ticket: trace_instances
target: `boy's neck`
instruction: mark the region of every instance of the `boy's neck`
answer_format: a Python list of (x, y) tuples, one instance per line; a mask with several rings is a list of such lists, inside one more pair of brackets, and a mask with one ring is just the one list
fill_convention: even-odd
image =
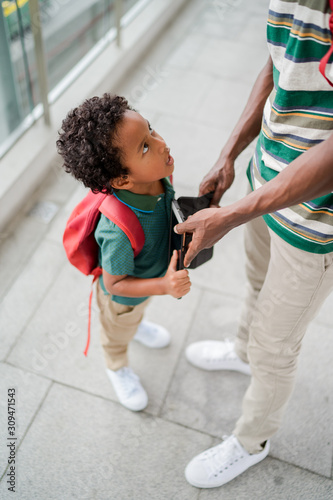
[(164, 184), (162, 180), (157, 180), (159, 181), (154, 181), (153, 183), (147, 184), (137, 184), (127, 191), (133, 192), (132, 193), (145, 195), (156, 196), (160, 194), (165, 192), (165, 188)]

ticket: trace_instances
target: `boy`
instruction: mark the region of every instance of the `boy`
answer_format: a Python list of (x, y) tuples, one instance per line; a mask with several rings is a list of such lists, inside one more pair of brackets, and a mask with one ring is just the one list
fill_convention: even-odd
[(58, 151), (63, 158), (65, 170), (95, 192), (113, 193), (119, 200), (130, 207), (138, 217), (145, 234), (145, 244), (139, 255), (135, 258), (128, 238), (119, 227), (102, 215), (95, 231), (95, 238), (100, 248), (100, 265), (104, 271), (97, 284), (97, 302), (100, 310), (101, 330), (101, 341), (104, 351), (108, 375), (121, 404), (135, 412), (144, 409), (148, 402), (148, 397), (138, 378), (128, 366), (127, 353), (128, 343), (134, 338), (149, 347), (165, 347), (170, 341), (169, 333), (162, 327), (142, 320), (144, 310), (147, 305), (149, 296), (168, 294), (178, 298), (188, 293), (191, 285), (187, 270), (176, 271), (177, 259), (176, 250), (168, 264), (169, 230), (171, 203), (174, 193), (168, 178), (174, 170), (174, 161), (166, 144), (145, 119), (131, 108), (123, 97), (104, 94), (102, 98), (96, 97), (87, 100), (80, 106), (69, 112), (62, 125), (57, 144)]

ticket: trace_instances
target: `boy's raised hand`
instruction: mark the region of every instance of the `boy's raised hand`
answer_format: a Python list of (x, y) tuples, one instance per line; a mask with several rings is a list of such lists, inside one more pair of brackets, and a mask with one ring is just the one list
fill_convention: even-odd
[(174, 250), (169, 265), (168, 269), (164, 277), (166, 289), (166, 293), (176, 298), (179, 298), (187, 294), (190, 290), (191, 284), (188, 270), (184, 269), (177, 272), (177, 266), (178, 254), (177, 250)]

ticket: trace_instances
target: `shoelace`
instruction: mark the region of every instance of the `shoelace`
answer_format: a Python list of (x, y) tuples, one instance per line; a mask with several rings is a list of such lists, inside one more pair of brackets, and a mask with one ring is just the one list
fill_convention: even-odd
[(241, 451), (230, 438), (224, 441), (220, 444), (205, 453), (202, 459), (205, 467), (210, 477), (215, 476), (215, 477), (224, 470), (229, 469), (227, 468), (237, 462), (244, 457)]
[(129, 368), (125, 369), (124, 368), (121, 374), (120, 373), (119, 381), (121, 385), (122, 389), (127, 397), (131, 396), (134, 393), (138, 390), (138, 387), (139, 377)]
[[(215, 351), (217, 352), (212, 353), (210, 348), (204, 351), (204, 355), (209, 361), (214, 362), (218, 361), (222, 359), (236, 359), (236, 355), (234, 351), (234, 347), (233, 342), (232, 342), (228, 339), (224, 341), (224, 347), (223, 351), (219, 350)], [(206, 352), (207, 352), (207, 356), (206, 357)]]

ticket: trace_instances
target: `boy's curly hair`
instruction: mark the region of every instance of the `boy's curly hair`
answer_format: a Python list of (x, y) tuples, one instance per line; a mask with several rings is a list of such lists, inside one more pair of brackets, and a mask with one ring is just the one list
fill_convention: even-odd
[(69, 112), (62, 123), (62, 128), (59, 132), (59, 138), (56, 143), (58, 152), (62, 157), (64, 161), (63, 167), (77, 179), (81, 181), (95, 193), (99, 192), (112, 193), (111, 180), (122, 175), (126, 175), (130, 172), (121, 162), (121, 150), (112, 143), (119, 125), (126, 111), (132, 109), (125, 98), (105, 93), (102, 97), (93, 97), (84, 101), (81, 105)]

